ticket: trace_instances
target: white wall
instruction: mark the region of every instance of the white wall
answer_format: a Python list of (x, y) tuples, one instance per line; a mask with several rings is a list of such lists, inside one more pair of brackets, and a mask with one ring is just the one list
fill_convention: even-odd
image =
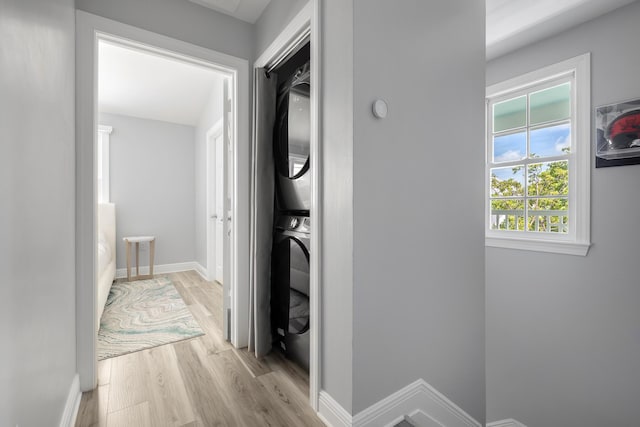
[[(448, 2), (390, 2), (382, 0), (354, 0), (354, 108), (353, 189), (354, 264), (353, 319), (353, 413), (359, 412), (421, 377), (480, 422), (484, 422), (484, 323), (483, 154), (485, 70), (484, 64), (485, 12), (484, 2), (475, 0)], [(385, 120), (376, 120), (371, 113), (371, 104), (377, 97), (388, 101), (389, 115)]]
[(250, 60), (254, 52), (253, 25), (186, 0), (76, 0), (76, 7), (81, 10), (181, 40), (214, 50)]
[(74, 84), (74, 2), (70, 0), (9, 0), (0, 2), (0, 231), (0, 335), (2, 339), (0, 354), (0, 426), (41, 426), (58, 424), (76, 371), (75, 284), (75, 249)]
[(207, 186), (206, 180), (207, 176), (206, 171), (207, 156), (206, 143), (206, 134), (214, 125), (222, 119), (223, 113), (223, 83), (214, 89), (195, 129), (194, 150), (195, 150), (194, 167), (195, 191), (195, 210), (194, 214), (195, 234), (195, 260), (207, 269), (207, 232), (206, 223), (207, 219), (206, 192)]
[[(152, 235), (156, 236), (154, 265), (195, 261), (195, 228), (193, 220), (195, 216), (194, 159), (194, 143), (195, 127), (113, 114), (100, 113), (100, 124), (114, 127), (110, 137), (110, 188), (111, 200), (116, 206), (116, 234), (117, 268), (126, 268), (126, 254), (123, 236)], [(141, 245), (140, 265), (148, 265), (147, 245)]]
[[(486, 248), (487, 322), (487, 412), (489, 421), (514, 418), (530, 427), (563, 426), (570, 427), (637, 426), (640, 419), (640, 314), (640, 262), (640, 232), (634, 221), (640, 209), (640, 194), (636, 185), (640, 178), (640, 165), (591, 170), (591, 233), (593, 245), (587, 257), (580, 257)], [(639, 58), (635, 54), (640, 34), (640, 3), (635, 3), (559, 35), (487, 63), (487, 84), (492, 84), (588, 52), (592, 52), (592, 107), (624, 100), (640, 98), (640, 86), (638, 82)]]
[(263, 52), (280, 33), (293, 17), (295, 17), (310, 0), (272, 0), (265, 9), (260, 17), (255, 24), (255, 55), (257, 59)]

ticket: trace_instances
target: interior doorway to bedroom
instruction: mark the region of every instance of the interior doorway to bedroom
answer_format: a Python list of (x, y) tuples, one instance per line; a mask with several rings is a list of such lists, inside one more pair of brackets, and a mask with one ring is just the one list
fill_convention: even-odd
[[(234, 235), (232, 227), (234, 193), (233, 178), (233, 147), (235, 122), (233, 116), (233, 74), (198, 61), (190, 61), (165, 52), (110, 37), (98, 39), (97, 85), (98, 129), (96, 138), (97, 226), (97, 356), (99, 369), (121, 355), (197, 337), (205, 351), (214, 352), (230, 349), (230, 317), (225, 315), (230, 309), (231, 264)], [(219, 153), (216, 162), (208, 162), (213, 129)], [(221, 212), (212, 231), (210, 221), (215, 212)], [(209, 245), (209, 234), (219, 245)]]

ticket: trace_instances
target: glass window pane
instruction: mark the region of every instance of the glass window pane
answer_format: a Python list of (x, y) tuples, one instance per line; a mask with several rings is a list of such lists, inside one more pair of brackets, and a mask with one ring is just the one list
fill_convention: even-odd
[(526, 132), (521, 132), (519, 133), (504, 135), (494, 137), (493, 144), (493, 162), (498, 163), (524, 159), (526, 156)]
[(491, 197), (499, 197), (524, 196), (524, 165), (520, 165), (522, 166), (499, 168), (493, 168), (490, 172)]
[(568, 204), (568, 198), (536, 198), (528, 200), (527, 230), (537, 232), (564, 233), (568, 233), (569, 229)]
[(569, 182), (568, 175), (568, 161), (553, 162), (533, 164), (527, 166), (527, 186), (528, 184), (527, 194), (530, 196), (566, 195), (568, 195)]
[(530, 133), (530, 158), (544, 157), (557, 156), (569, 153), (571, 142), (571, 127), (570, 123), (532, 130)]
[(524, 231), (525, 218), (524, 203), (524, 199), (510, 199), (508, 200), (492, 200), (491, 204), (490, 225), (491, 229), (510, 230), (515, 230)]
[(563, 120), (569, 118), (571, 114), (571, 84), (568, 82), (563, 84), (530, 94), (530, 124), (533, 125), (546, 122)]
[(520, 96), (522, 97), (515, 98), (498, 103), (495, 104), (493, 108), (493, 132), (495, 133), (507, 130), (526, 126), (527, 121), (526, 114), (526, 96)]

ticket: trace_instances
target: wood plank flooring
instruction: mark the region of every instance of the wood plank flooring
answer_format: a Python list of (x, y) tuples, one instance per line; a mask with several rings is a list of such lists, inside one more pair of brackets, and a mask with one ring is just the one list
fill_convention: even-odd
[(136, 427), (285, 426), (324, 426), (308, 404), (308, 374), (275, 351), (259, 361), (244, 349), (235, 349), (222, 338), (222, 288), (218, 283), (205, 281), (194, 271), (168, 274), (205, 333), (200, 337), (137, 352), (98, 362), (98, 388), (83, 394), (76, 423), (76, 427)]

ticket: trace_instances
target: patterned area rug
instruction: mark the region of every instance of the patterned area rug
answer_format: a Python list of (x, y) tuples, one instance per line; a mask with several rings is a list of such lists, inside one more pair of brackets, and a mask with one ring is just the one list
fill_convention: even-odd
[(193, 317), (172, 282), (166, 277), (147, 280), (114, 283), (111, 288), (100, 324), (97, 343), (98, 360), (101, 360), (198, 336), (205, 334)]

